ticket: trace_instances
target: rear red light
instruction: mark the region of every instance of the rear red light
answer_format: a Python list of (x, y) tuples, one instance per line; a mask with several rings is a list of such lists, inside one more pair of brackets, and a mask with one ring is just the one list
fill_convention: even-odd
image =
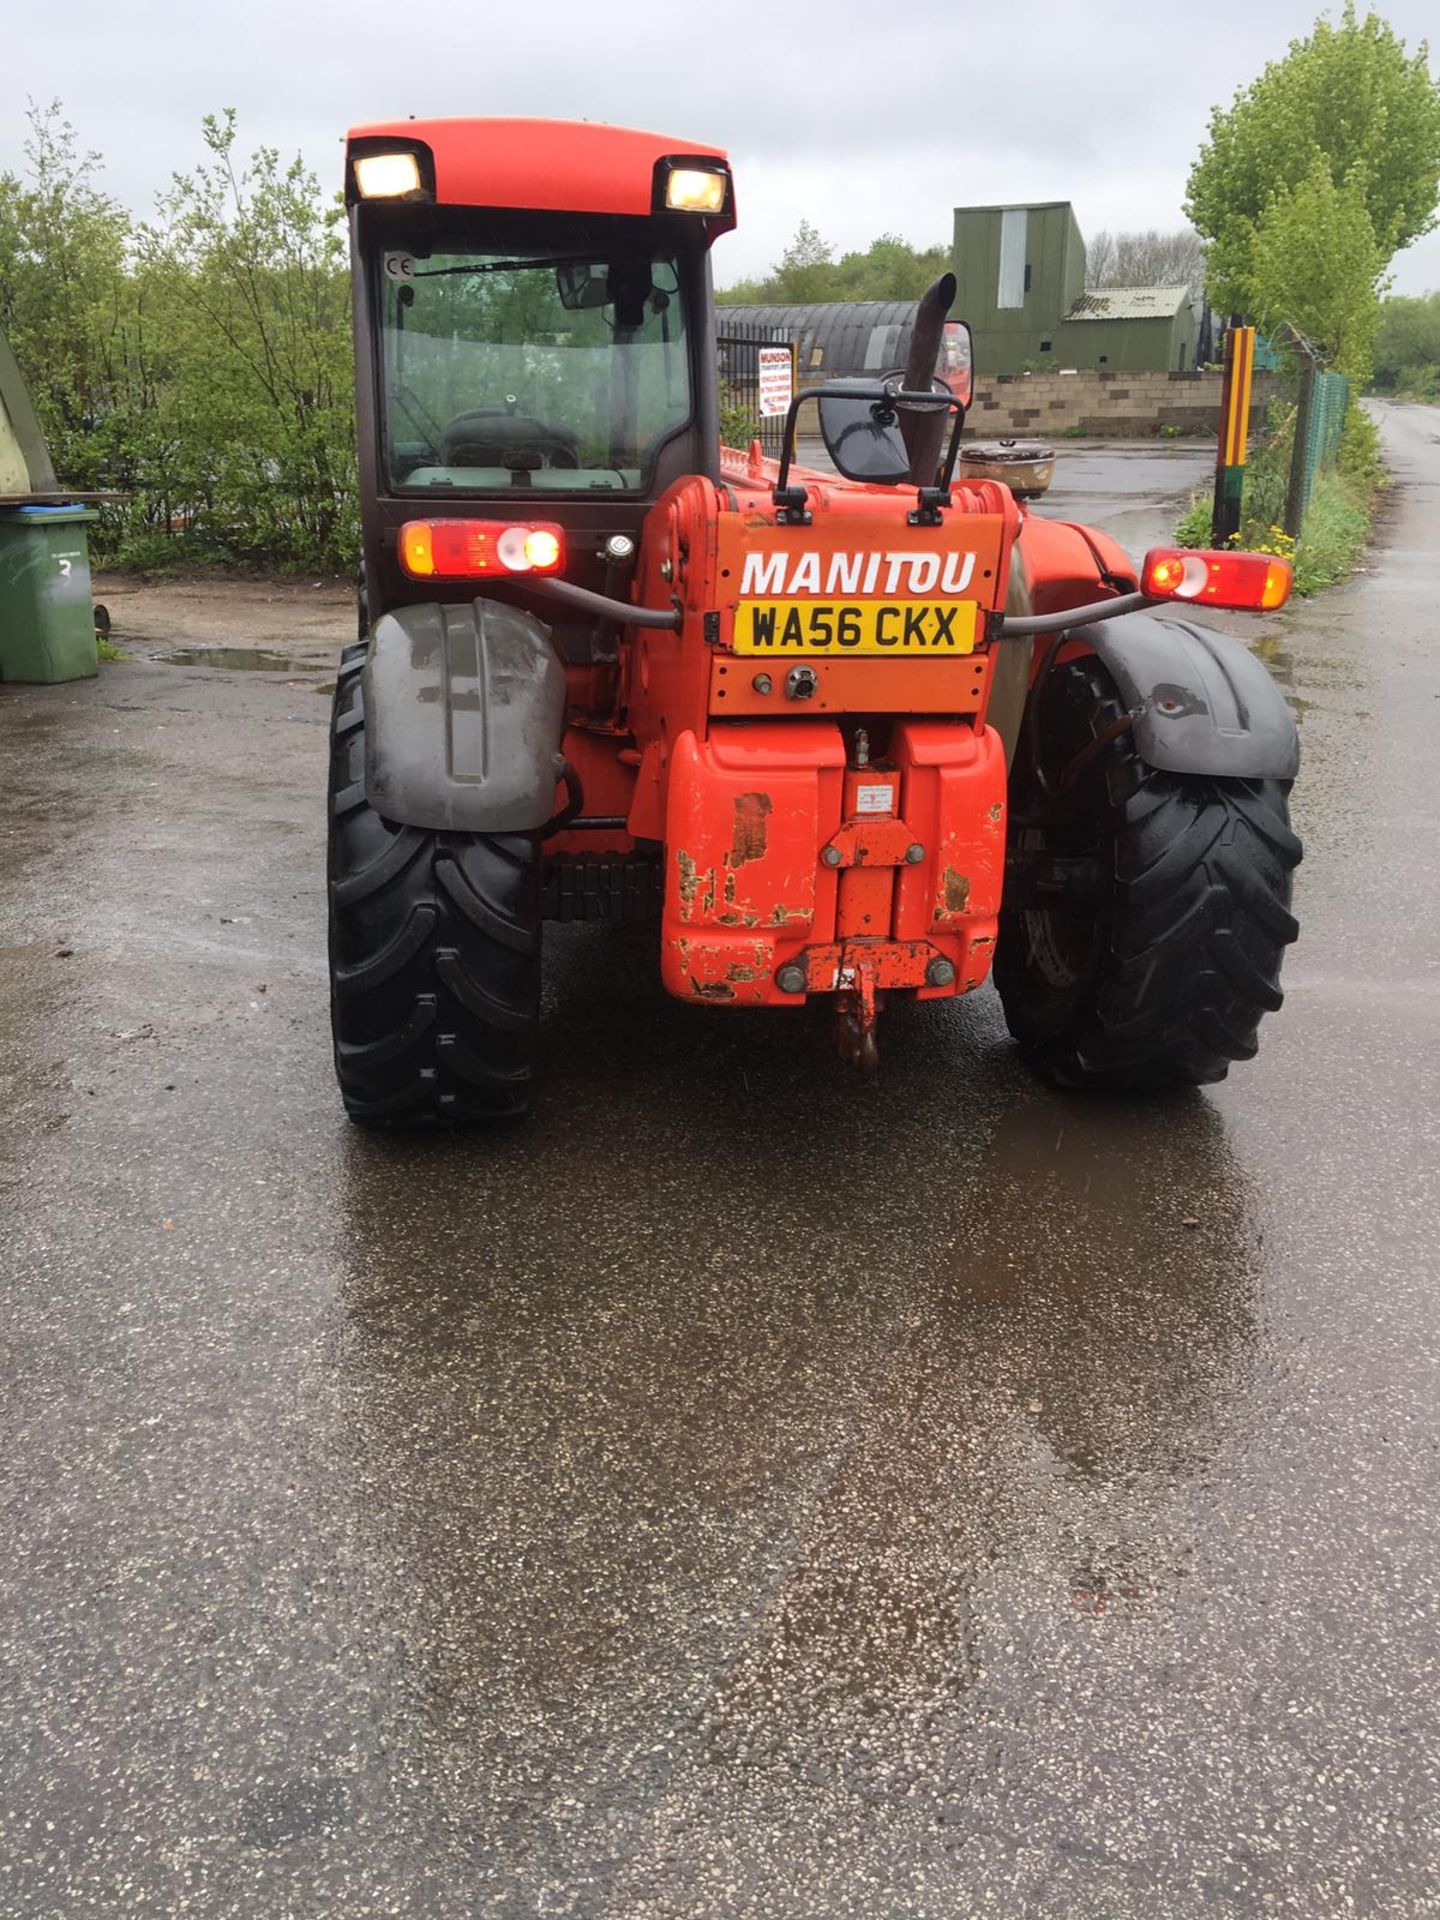
[(1141, 590), (1150, 598), (1175, 600), (1232, 609), (1273, 610), (1285, 605), (1293, 585), (1293, 568), (1288, 560), (1265, 554), (1227, 550), (1153, 549), (1145, 556), (1141, 576)]
[(401, 526), (397, 543), (400, 566), (412, 579), (458, 579), (553, 574), (564, 566), (564, 530), (556, 523), (529, 523), (465, 519), (410, 521)]

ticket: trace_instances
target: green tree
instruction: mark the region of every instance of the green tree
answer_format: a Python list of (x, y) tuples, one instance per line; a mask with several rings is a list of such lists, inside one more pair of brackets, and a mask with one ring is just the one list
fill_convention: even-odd
[(936, 277), (950, 267), (950, 248), (942, 244), (919, 250), (893, 232), (880, 235), (864, 249), (846, 253), (836, 262), (833, 251), (809, 221), (804, 220), (779, 263), (766, 278), (744, 280), (716, 294), (721, 305), (794, 304), (829, 301), (915, 300)]
[(803, 219), (775, 271), (776, 300), (792, 304), (833, 298), (835, 278), (831, 249), (808, 220)]
[(1348, 374), (1357, 386), (1367, 380), (1379, 317), (1378, 287), (1385, 257), (1370, 220), (1363, 183), (1357, 173), (1337, 186), (1325, 158), (1317, 153), (1305, 178), (1271, 197), (1257, 224), (1251, 249), (1252, 311), (1262, 330), (1273, 333), (1287, 322), (1312, 341), (1328, 368)]
[(1427, 397), (1440, 397), (1440, 291), (1420, 297), (1395, 297), (1382, 302), (1374, 358), (1375, 382), (1379, 388)]
[(1145, 286), (1188, 286), (1197, 298), (1205, 289), (1206, 249), (1198, 234), (1186, 227), (1172, 231), (1097, 232), (1086, 246), (1086, 286), (1090, 289)]
[(188, 496), (197, 527), (228, 552), (320, 564), (341, 564), (354, 545), (354, 437), (347, 273), (340, 214), (299, 159), (284, 164), (275, 149), (260, 147), (245, 165), (238, 152), (234, 111), (202, 121), (209, 161), (175, 179), (160, 203), (160, 221), (138, 235), (138, 272), (158, 313), (168, 349), (164, 410), (173, 425), (174, 486)]
[(920, 252), (899, 236), (889, 232), (876, 238), (867, 249), (844, 254), (835, 269), (839, 290), (835, 297), (846, 299), (895, 300), (918, 299), (932, 281), (950, 266), (950, 250), (942, 245)]
[(58, 470), (73, 485), (94, 479), (95, 457), (89, 439), (93, 423), (112, 409), (126, 380), (128, 298), (125, 265), (129, 223), (124, 211), (95, 184), (100, 156), (82, 150), (57, 101), (42, 107), (30, 103), (30, 134), (25, 144), (27, 176), (0, 175), (0, 322), (21, 367)]
[(1321, 18), (1307, 39), (1293, 42), (1285, 59), (1270, 63), (1254, 83), (1212, 114), (1209, 137), (1190, 174), (1185, 211), (1199, 233), (1211, 243), (1207, 281), (1214, 302), (1227, 311), (1255, 312), (1259, 295), (1254, 254), (1256, 235), (1269, 203), (1311, 179), (1317, 161), (1324, 164), (1335, 187), (1360, 194), (1383, 261), (1433, 227), (1440, 184), (1440, 89), (1430, 75), (1425, 45), (1411, 56), (1386, 22), (1373, 12), (1360, 19), (1348, 3), (1338, 24)]

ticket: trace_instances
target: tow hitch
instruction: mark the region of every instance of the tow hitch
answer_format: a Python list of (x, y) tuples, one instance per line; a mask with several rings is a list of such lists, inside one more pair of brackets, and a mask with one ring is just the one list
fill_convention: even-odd
[(882, 997), (876, 990), (873, 963), (867, 958), (859, 961), (852, 970), (853, 986), (844, 988), (837, 997), (837, 1041), (841, 1058), (868, 1074), (874, 1072), (878, 1066), (877, 1016)]

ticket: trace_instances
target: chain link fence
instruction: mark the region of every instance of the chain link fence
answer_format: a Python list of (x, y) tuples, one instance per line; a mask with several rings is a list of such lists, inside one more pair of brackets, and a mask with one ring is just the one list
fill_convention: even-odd
[(1301, 376), (1293, 453), (1285, 513), (1285, 531), (1295, 540), (1300, 540), (1314, 482), (1318, 474), (1334, 471), (1338, 461), (1342, 431), (1349, 400), (1349, 382), (1345, 376), (1306, 367)]

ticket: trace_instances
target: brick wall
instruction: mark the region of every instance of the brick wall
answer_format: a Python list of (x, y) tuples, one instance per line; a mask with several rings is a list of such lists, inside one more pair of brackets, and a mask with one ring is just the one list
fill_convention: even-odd
[[(1098, 370), (980, 378), (975, 401), (967, 416), (967, 432), (980, 439), (1009, 435), (1044, 439), (1072, 428), (1096, 437), (1150, 436), (1167, 426), (1187, 431), (1216, 431), (1219, 417), (1222, 377), (1219, 373), (1114, 372)], [(1256, 374), (1252, 396), (1252, 429), (1257, 426), (1274, 383), (1271, 376)]]

